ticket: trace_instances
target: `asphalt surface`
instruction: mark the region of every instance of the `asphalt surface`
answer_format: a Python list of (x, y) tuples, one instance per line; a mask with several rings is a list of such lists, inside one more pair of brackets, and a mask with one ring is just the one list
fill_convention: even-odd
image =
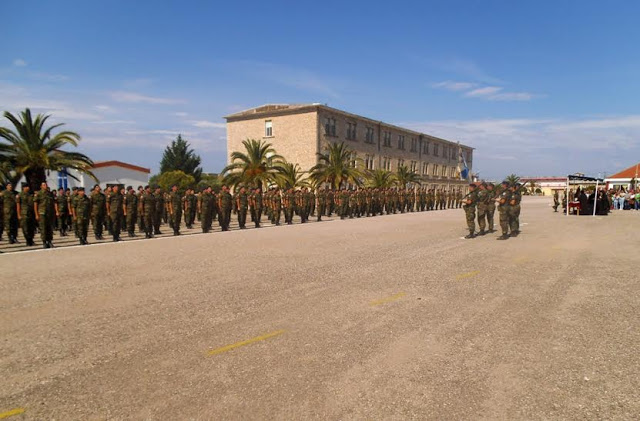
[(548, 198), (525, 198), (522, 213), (522, 235), (506, 241), (495, 241), (498, 233), (466, 241), (463, 210), (418, 213), (238, 231), (0, 255), (1, 290), (0, 299), (0, 414), (11, 420), (323, 419), (638, 419), (640, 415), (640, 286), (638, 277), (640, 212), (617, 211), (606, 217), (568, 217), (552, 212)]

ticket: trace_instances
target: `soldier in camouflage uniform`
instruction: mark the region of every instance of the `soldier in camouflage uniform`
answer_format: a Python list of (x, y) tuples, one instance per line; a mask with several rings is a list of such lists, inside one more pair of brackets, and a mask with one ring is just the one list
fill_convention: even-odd
[(502, 234), (497, 240), (505, 240), (509, 238), (509, 212), (511, 197), (511, 192), (509, 188), (509, 183), (503, 180), (501, 187), (500, 193), (498, 197), (498, 209), (500, 217), (500, 223)]
[(28, 184), (25, 184), (22, 191), (19, 195), (17, 202), (17, 213), (22, 230), (27, 246), (34, 246), (35, 225), (36, 225), (34, 210), (34, 198), (31, 192)]
[(142, 211), (142, 198), (145, 193), (144, 189), (142, 186), (138, 186), (138, 187), (136, 195), (138, 207), (136, 212), (137, 218), (138, 229), (141, 233), (146, 231), (144, 224), (144, 215)]
[(35, 217), (39, 224), (39, 228), (42, 242), (43, 242), (43, 248), (52, 248), (54, 215), (55, 215), (54, 197), (48, 187), (47, 183), (43, 182), (40, 189), (34, 199), (34, 211)]
[(58, 222), (59, 235), (63, 237), (67, 235), (66, 233), (68, 226), (68, 219), (70, 210), (69, 207), (68, 199), (63, 188), (58, 188), (58, 194), (54, 203), (55, 210), (55, 214)]
[(141, 216), (143, 219), (143, 225), (146, 238), (153, 238), (154, 234), (153, 231), (154, 223), (154, 219), (156, 215), (156, 199), (153, 194), (150, 186), (145, 186), (144, 192), (140, 198), (140, 207), (139, 211)]
[(477, 200), (477, 215), (479, 230), (478, 235), (485, 235), (487, 207), (491, 197), (487, 190), (487, 185), (483, 181), (479, 186), (476, 192)]
[(8, 238), (10, 244), (18, 243), (17, 236), (18, 228), (17, 205), (17, 199), (11, 183), (8, 183), (2, 195), (3, 201), (3, 221), (4, 229), (6, 229)]
[[(93, 190), (90, 198), (91, 206), (91, 217), (95, 238), (98, 240), (103, 240), (103, 234), (104, 220), (106, 213), (106, 195), (101, 192), (100, 185), (96, 184)], [(72, 207), (75, 206), (75, 194), (72, 198)], [(76, 222), (76, 228), (77, 226), (77, 220)]]
[(279, 226), (280, 222), (282, 207), (282, 198), (280, 190), (276, 187), (273, 192), (271, 196), (272, 210), (272, 216), (271, 221), (274, 225)]
[(223, 185), (218, 197), (219, 221), (222, 231), (228, 231), (230, 223), (232, 207), (233, 207), (233, 199), (229, 191), (229, 186)]
[(155, 204), (155, 214), (153, 220), (153, 227), (154, 235), (161, 235), (160, 227), (162, 223), (163, 219), (163, 214), (165, 210), (165, 200), (166, 196), (160, 187), (156, 187), (154, 194)]
[(263, 197), (262, 192), (260, 188), (256, 188), (250, 198), (250, 209), (252, 217), (252, 221), (253, 221), (256, 228), (260, 228), (260, 224), (261, 220), (263, 205)]
[(238, 223), (240, 229), (246, 229), (246, 220), (249, 202), (248, 195), (246, 191), (245, 187), (241, 187), (235, 198), (236, 207), (238, 212)]
[(294, 194), (293, 189), (289, 189), (283, 194), (283, 198), (282, 203), (284, 210), (285, 223), (289, 225), (293, 224), (293, 217), (295, 202), (294, 204), (295, 198)]
[(319, 223), (322, 219), (322, 215), (326, 214), (327, 200), (327, 195), (325, 189), (322, 187), (320, 187), (317, 192), (316, 196), (317, 202), (317, 220)]
[(516, 237), (520, 234), (519, 225), (519, 218), (521, 209), (520, 205), (522, 197), (521, 192), (521, 187), (520, 183), (517, 183), (511, 187), (511, 195), (509, 211), (509, 224), (511, 233), (511, 237)]
[(169, 201), (169, 217), (172, 224), (173, 231), (173, 235), (176, 236), (180, 235), (180, 227), (182, 216), (183, 202), (182, 197), (178, 191), (177, 185), (172, 185)]
[(198, 211), (200, 215), (201, 228), (203, 233), (207, 233), (211, 230), (213, 218), (213, 207), (214, 197), (212, 194), (212, 190), (210, 186), (206, 187), (200, 195), (200, 199), (198, 202)]
[(491, 233), (495, 232), (494, 225), (494, 216), (496, 208), (496, 194), (497, 192), (493, 183), (487, 183), (487, 191), (489, 195), (489, 199), (486, 212), (487, 224), (488, 232)]
[(136, 237), (135, 230), (138, 208), (138, 198), (132, 186), (128, 186), (124, 201), (124, 205), (126, 209), (126, 227), (127, 233), (129, 237)]
[(126, 212), (124, 206), (124, 197), (121, 192), (118, 185), (114, 185), (111, 190), (111, 194), (108, 196), (107, 205), (107, 213), (109, 217), (111, 225), (111, 232), (114, 242), (122, 241), (120, 237), (123, 222)]
[(466, 199), (465, 205), (463, 207), (466, 216), (466, 220), (469, 232), (469, 234), (464, 238), (468, 239), (476, 238), (475, 231), (475, 225), (476, 207), (478, 199), (476, 189), (476, 185), (472, 183), (469, 187), (470, 188), (470, 192)]
[(84, 187), (80, 187), (78, 190), (78, 196), (71, 210), (73, 218), (76, 222), (80, 244), (85, 245), (89, 244), (87, 240), (89, 222), (91, 210), (91, 200), (86, 196)]

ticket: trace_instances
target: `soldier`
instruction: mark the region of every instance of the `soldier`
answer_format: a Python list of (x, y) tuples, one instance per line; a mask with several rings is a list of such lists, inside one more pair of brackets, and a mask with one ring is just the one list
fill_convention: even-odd
[[(172, 224), (173, 231), (173, 235), (176, 236), (180, 235), (180, 227), (182, 216), (183, 202), (182, 197), (178, 191), (177, 185), (172, 185), (171, 190), (170, 197), (168, 202), (169, 206), (169, 217)], [(156, 207), (158, 205), (156, 202)]]
[(213, 196), (211, 192), (212, 188), (208, 185), (203, 191), (200, 196), (200, 200), (198, 202), (198, 211), (200, 215), (201, 228), (203, 233), (208, 233), (211, 229), (212, 224), (213, 206)]
[(500, 219), (500, 223), (502, 234), (497, 240), (505, 240), (509, 238), (509, 212), (511, 197), (511, 192), (509, 188), (509, 183), (503, 180), (501, 187), (501, 191), (498, 197), (498, 208)]
[(111, 227), (111, 232), (114, 242), (122, 241), (120, 236), (123, 220), (126, 215), (126, 212), (124, 204), (124, 198), (121, 193), (118, 184), (111, 187), (111, 193), (108, 197), (107, 204), (107, 215), (109, 216)]
[(42, 182), (40, 191), (39, 191), (34, 199), (34, 211), (35, 217), (39, 224), (39, 228), (42, 242), (43, 242), (43, 248), (52, 248), (53, 232), (53, 226), (55, 210), (54, 203), (54, 198), (46, 182)]
[(128, 186), (127, 191), (124, 202), (126, 210), (126, 226), (127, 232), (129, 237), (136, 237), (135, 230), (135, 226), (137, 217), (138, 205), (138, 199), (136, 195), (135, 191), (132, 186)]
[(17, 236), (18, 228), (17, 205), (17, 200), (15, 192), (14, 192), (12, 183), (7, 183), (6, 188), (2, 195), (3, 201), (3, 222), (4, 227), (7, 231), (8, 238), (10, 244), (18, 243)]
[(89, 221), (91, 210), (91, 200), (86, 196), (84, 187), (77, 188), (78, 196), (71, 210), (73, 218), (77, 225), (79, 241), (81, 245), (87, 245), (89, 244), (87, 240)]
[(326, 211), (327, 199), (327, 195), (324, 188), (320, 187), (318, 190), (316, 197), (317, 197), (317, 220), (319, 223), (322, 219), (322, 215), (324, 215)]
[(278, 187), (276, 187), (273, 192), (271, 196), (272, 208), (272, 223), (277, 226), (279, 226), (280, 222), (282, 207), (282, 198), (281, 193)]
[(250, 202), (251, 211), (252, 219), (254, 223), (256, 228), (260, 228), (260, 226), (263, 204), (263, 197), (261, 189), (259, 187), (255, 189)]
[(292, 188), (283, 193), (283, 197), (284, 215), (286, 224), (291, 225), (293, 222), (293, 218), (294, 210), (295, 202), (294, 204), (295, 198), (294, 193)]
[(229, 191), (229, 187), (227, 185), (223, 185), (220, 193), (218, 197), (219, 221), (222, 231), (229, 231), (230, 220), (231, 218), (231, 213), (233, 205), (233, 199)]
[(476, 190), (476, 185), (472, 183), (469, 186), (470, 192), (466, 199), (465, 204), (463, 208), (465, 212), (467, 224), (469, 231), (469, 235), (465, 236), (465, 239), (471, 239), (476, 237), (475, 232), (475, 227), (476, 205), (478, 200)]
[(195, 198), (191, 189), (188, 188), (185, 193), (183, 200), (183, 204), (185, 224), (187, 229), (191, 229), (194, 221), (195, 211), (194, 206), (195, 204), (193, 199)]
[(489, 199), (487, 205), (486, 215), (487, 221), (488, 232), (491, 233), (495, 232), (494, 225), (494, 216), (496, 208), (496, 200), (495, 202), (497, 191), (495, 188), (493, 183), (487, 183), (487, 191), (489, 195)]
[(155, 212), (153, 218), (153, 229), (154, 235), (161, 235), (160, 227), (163, 220), (163, 215), (165, 207), (165, 195), (160, 187), (156, 187), (154, 194), (154, 200), (155, 204), (154, 206)]
[(240, 229), (246, 229), (246, 219), (248, 208), (249, 199), (245, 187), (243, 186), (236, 195), (235, 200), (236, 207), (238, 214), (238, 223)]
[(331, 188), (327, 191), (327, 195), (326, 204), (327, 202), (326, 210), (327, 214), (326, 215), (327, 217), (331, 217), (334, 210), (335, 205), (335, 201), (333, 188)]
[(30, 191), (30, 185), (25, 184), (22, 191), (19, 195), (17, 202), (17, 214), (27, 246), (34, 246), (35, 244), (33, 240), (35, 233), (34, 198)]
[(145, 186), (144, 191), (140, 199), (140, 214), (143, 220), (143, 225), (145, 234), (145, 238), (153, 238), (154, 219), (156, 215), (156, 199), (151, 190), (151, 186)]
[[(95, 237), (98, 241), (103, 239), (103, 234), (104, 221), (106, 213), (106, 195), (101, 192), (100, 185), (96, 184), (93, 190), (90, 198), (91, 206), (91, 218)], [(72, 198), (72, 207), (75, 206), (75, 198)], [(77, 226), (77, 220), (76, 222), (76, 228)]]
[(137, 201), (137, 208), (136, 212), (138, 228), (139, 232), (146, 232), (144, 225), (144, 216), (142, 210), (142, 198), (145, 192), (143, 187), (142, 186), (138, 186), (136, 195)]
[(559, 197), (558, 190), (554, 190), (553, 197), (553, 206), (554, 212), (555, 212), (559, 211), (557, 210), (560, 203), (559, 202)]
[(476, 192), (477, 200), (477, 215), (479, 230), (478, 235), (482, 236), (485, 235), (486, 221), (486, 217), (488, 201), (491, 200), (490, 194), (488, 192), (486, 183), (482, 182)]
[[(107, 231), (109, 235), (113, 235), (112, 226), (112, 222), (110, 214), (107, 209), (105, 213), (104, 220), (104, 226)], [(106, 205), (108, 208), (108, 206), (113, 189), (111, 186), (107, 186), (104, 192), (106, 200)]]
[(509, 211), (509, 222), (511, 234), (511, 237), (516, 237), (520, 234), (519, 227), (519, 218), (521, 207), (520, 205), (522, 196), (521, 193), (521, 183), (517, 183), (511, 187), (511, 195)]
[(55, 214), (58, 222), (58, 226), (59, 232), (62, 237), (66, 236), (68, 218), (70, 212), (68, 200), (63, 188), (59, 188), (54, 204), (55, 210)]

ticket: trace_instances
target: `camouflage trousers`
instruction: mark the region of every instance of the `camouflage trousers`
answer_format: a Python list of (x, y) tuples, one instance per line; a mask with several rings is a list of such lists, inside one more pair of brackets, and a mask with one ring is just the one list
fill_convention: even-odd
[(53, 219), (52, 215), (44, 214), (39, 214), (39, 227), (41, 239), (44, 243), (49, 242), (53, 240)]
[(509, 231), (509, 206), (505, 205), (501, 205), (498, 207), (500, 224), (503, 236), (504, 235), (508, 235)]
[(486, 215), (488, 228), (491, 231), (495, 230), (494, 229), (494, 216), (496, 208), (496, 204), (492, 201), (487, 207)]
[(471, 233), (475, 232), (475, 224), (476, 208), (475, 206), (465, 205), (463, 208), (465, 212), (467, 225), (469, 230)]
[(519, 225), (520, 205), (519, 204), (515, 205), (511, 205), (508, 213), (509, 225), (511, 232), (518, 232), (519, 230)]
[(24, 237), (27, 242), (31, 242), (35, 235), (35, 220), (32, 212), (30, 215), (26, 214), (22, 214), (20, 219), (20, 223), (22, 231)]
[(485, 231), (486, 225), (487, 207), (485, 203), (482, 203), (477, 205), (477, 213), (478, 225), (481, 232)]

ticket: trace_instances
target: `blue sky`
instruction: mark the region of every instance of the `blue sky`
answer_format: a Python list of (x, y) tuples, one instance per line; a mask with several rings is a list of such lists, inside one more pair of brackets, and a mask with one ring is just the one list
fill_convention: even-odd
[(202, 156), (204, 171), (218, 172), (225, 164), (226, 145), (223, 115), (267, 103), (321, 103), (471, 145), (477, 149), (474, 164), (481, 176), (496, 179), (513, 172), (522, 175), (563, 175), (570, 172), (611, 173), (640, 162), (640, 52), (639, 2), (545, 1), (303, 2), (232, 2), (182, 1), (178, 2), (120, 1), (0, 2), (0, 13), (9, 17), (0, 30), (0, 109), (14, 112), (24, 108), (50, 113), (84, 137), (80, 148), (95, 160), (117, 159), (157, 169), (164, 147), (180, 132)]

